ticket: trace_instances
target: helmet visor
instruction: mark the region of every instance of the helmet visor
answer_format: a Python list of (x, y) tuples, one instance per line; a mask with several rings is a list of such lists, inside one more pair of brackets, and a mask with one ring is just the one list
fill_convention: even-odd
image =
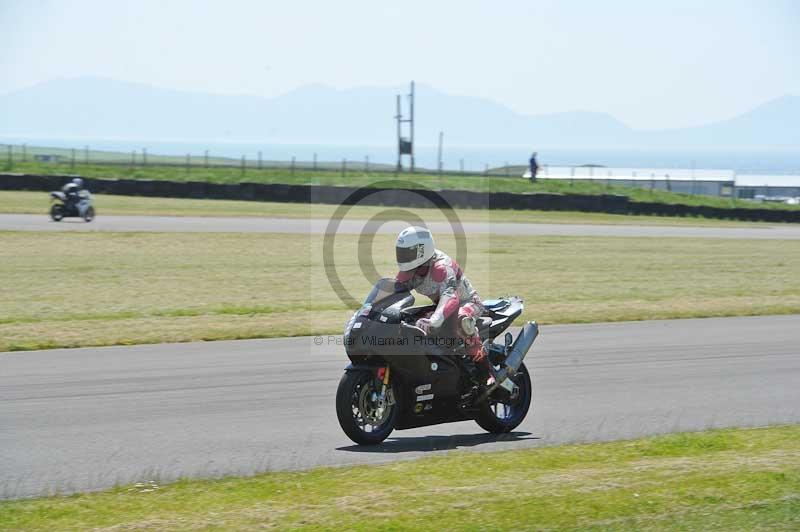
[(397, 263), (401, 265), (410, 263), (418, 258), (418, 251), (419, 245), (414, 245), (414, 246), (405, 248), (403, 247), (396, 247), (396, 255)]

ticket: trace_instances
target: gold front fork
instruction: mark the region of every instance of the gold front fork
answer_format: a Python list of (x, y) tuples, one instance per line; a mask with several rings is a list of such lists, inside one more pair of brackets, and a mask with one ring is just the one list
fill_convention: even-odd
[(386, 394), (386, 390), (389, 383), (390, 373), (390, 366), (387, 365), (385, 369), (384, 375), (382, 383), (381, 398), (381, 400), (385, 400)]

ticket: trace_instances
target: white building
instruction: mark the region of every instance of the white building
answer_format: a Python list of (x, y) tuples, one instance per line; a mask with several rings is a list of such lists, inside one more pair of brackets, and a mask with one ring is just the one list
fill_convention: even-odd
[[(568, 181), (577, 183), (587, 182), (670, 191), (682, 193), (741, 198), (743, 199), (800, 198), (800, 175), (762, 175), (736, 174), (733, 170), (711, 169), (666, 169), (644, 168), (616, 168), (597, 166), (559, 167), (541, 166), (536, 179)], [(522, 177), (530, 179), (529, 169)]]
[(737, 197), (750, 199), (763, 198), (800, 198), (800, 175), (743, 175), (736, 175)]
[[(575, 182), (587, 182), (661, 190), (683, 193), (719, 196), (730, 196), (734, 194), (735, 174), (732, 170), (710, 170), (635, 168), (616, 168), (596, 166), (562, 167), (541, 166), (536, 179), (546, 180), (550, 179)], [(529, 169), (522, 177), (531, 178)]]

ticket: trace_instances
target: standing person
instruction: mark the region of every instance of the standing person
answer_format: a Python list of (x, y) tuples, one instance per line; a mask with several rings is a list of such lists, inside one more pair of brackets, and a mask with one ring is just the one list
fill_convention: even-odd
[(531, 183), (535, 183), (538, 171), (539, 166), (537, 162), (537, 152), (533, 152), (529, 160), (531, 177), (530, 176)]

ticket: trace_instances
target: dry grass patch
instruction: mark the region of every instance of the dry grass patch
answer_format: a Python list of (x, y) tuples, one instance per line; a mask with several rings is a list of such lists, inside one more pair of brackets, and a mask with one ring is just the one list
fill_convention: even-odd
[[(350, 312), (331, 288), (325, 275), (321, 236), (273, 234), (62, 233), (0, 232), (0, 350), (264, 337), (339, 333)], [(794, 313), (800, 312), (800, 241), (559, 237), (511, 237), (475, 235), (469, 238), (467, 273), (484, 298), (516, 293), (526, 299), (525, 317), (544, 323), (559, 323)], [(358, 299), (370, 289), (356, 260), (359, 245), (356, 235), (338, 236), (334, 260), (344, 286)], [(371, 252), (379, 274), (393, 276), (392, 238), (379, 235)], [(439, 246), (447, 250), (455, 249), (452, 241), (442, 236)]]

